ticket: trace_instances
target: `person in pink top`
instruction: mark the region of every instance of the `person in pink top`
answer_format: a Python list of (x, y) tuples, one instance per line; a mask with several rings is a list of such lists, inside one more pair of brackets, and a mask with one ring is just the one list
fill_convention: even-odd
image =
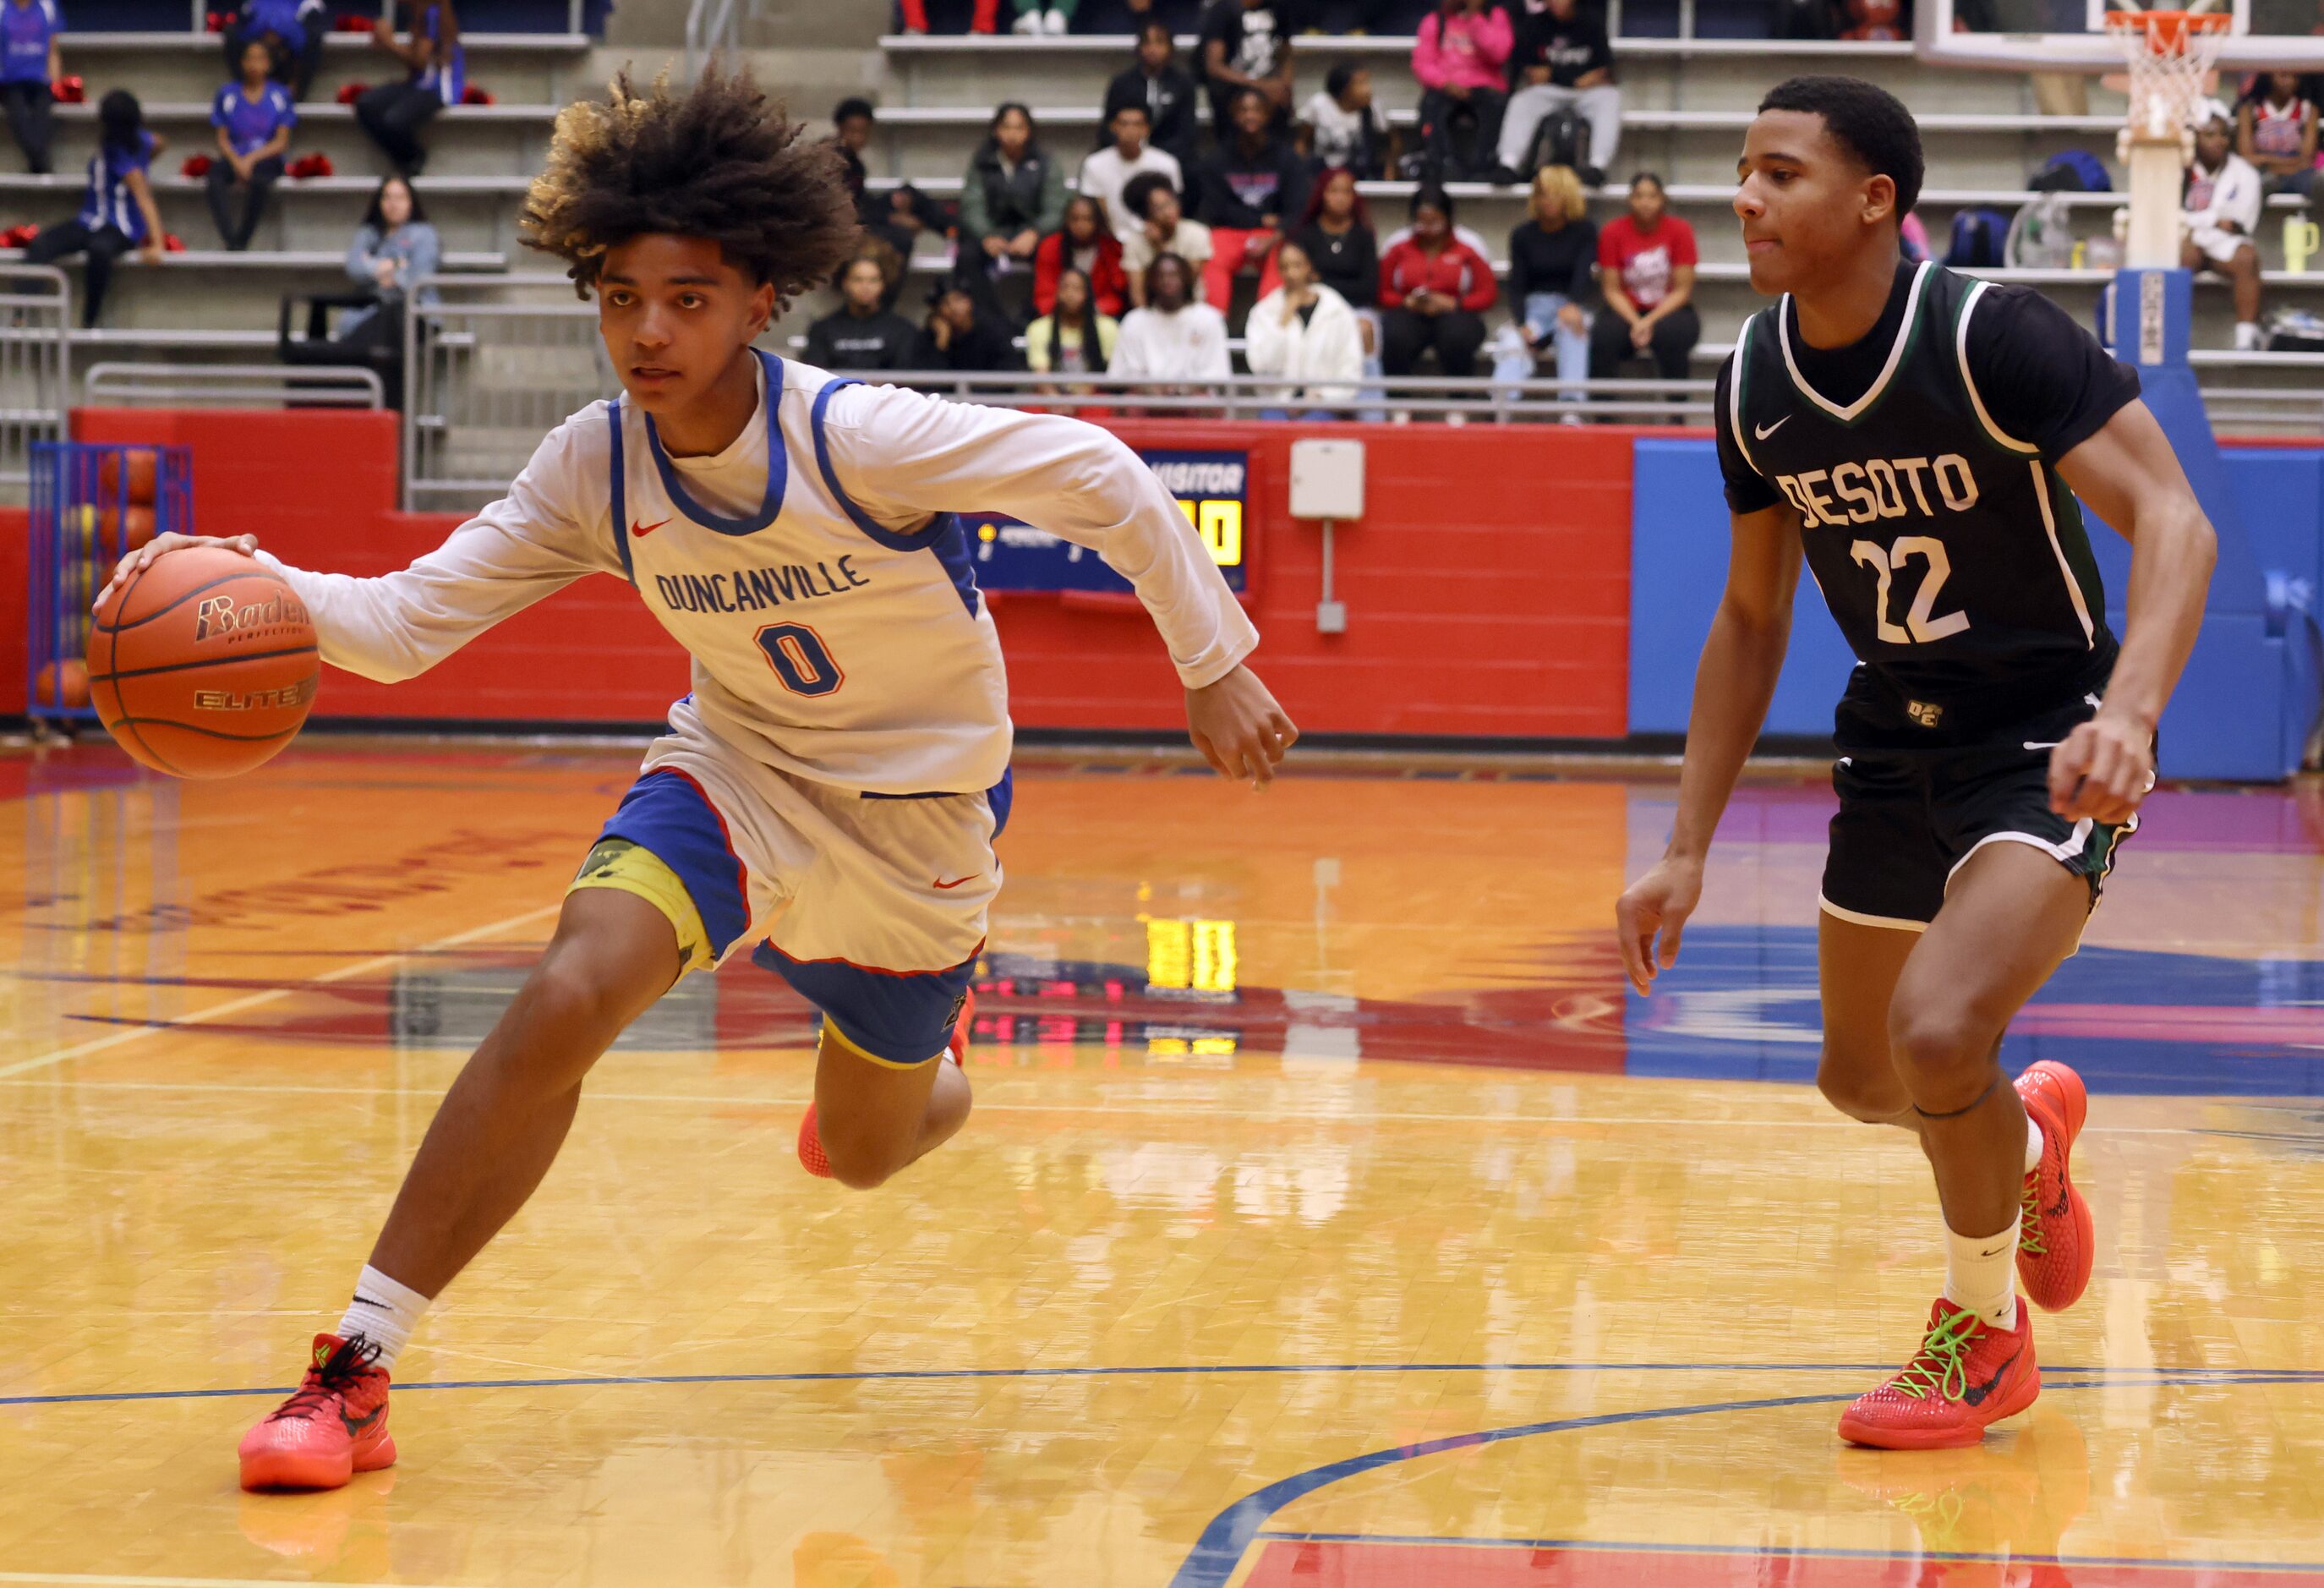
[[(1438, 7), (1420, 23), (1413, 56), (1414, 71), (1424, 89), (1420, 113), (1423, 157), (1434, 164), (1439, 180), (1488, 175), (1493, 166), (1507, 97), (1505, 70), (1515, 36), (1508, 13), (1489, 0), (1439, 0)], [(1464, 120), (1474, 124), (1469, 158), (1456, 161), (1453, 127)]]

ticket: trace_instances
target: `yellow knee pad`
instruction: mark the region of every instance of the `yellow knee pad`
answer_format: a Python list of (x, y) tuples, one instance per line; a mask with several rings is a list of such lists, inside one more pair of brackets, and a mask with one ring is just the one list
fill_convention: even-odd
[(665, 916), (672, 925), (682, 962), (681, 973), (710, 967), (715, 959), (700, 915), (682, 881), (662, 859), (630, 840), (617, 837), (602, 840), (591, 851), (567, 892), (604, 887), (627, 892), (644, 900)]

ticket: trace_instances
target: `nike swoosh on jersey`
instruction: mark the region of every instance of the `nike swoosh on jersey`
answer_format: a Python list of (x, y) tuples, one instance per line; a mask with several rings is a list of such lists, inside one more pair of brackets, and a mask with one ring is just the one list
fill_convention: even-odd
[(932, 885), (938, 891), (950, 891), (974, 880), (977, 874), (973, 873), (948, 882), (937, 880)]
[(1764, 441), (1790, 420), (1791, 415), (1786, 415), (1764, 428), (1754, 426), (1755, 439)]
[(670, 522), (668, 518), (649, 525), (641, 525), (633, 520), (630, 531), (632, 538), (642, 538)]

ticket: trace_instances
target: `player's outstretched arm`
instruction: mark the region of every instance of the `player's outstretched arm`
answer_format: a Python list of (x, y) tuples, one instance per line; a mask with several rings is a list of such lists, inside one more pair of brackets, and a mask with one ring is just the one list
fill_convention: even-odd
[(1664, 856), (1621, 895), (1617, 906), (1618, 937), (1626, 971), (1639, 993), (1647, 993), (1658, 971), (1675, 963), (1685, 922), (1700, 900), (1704, 861), (1713, 831), (1763, 725), (1787, 649), (1794, 596), (1803, 557), (1797, 511), (1786, 503), (1732, 517), (1729, 579), (1699, 661), (1673, 832)]
[(2199, 635), (2217, 553), (2216, 535), (2162, 428), (2143, 402), (2134, 401), (2116, 412), (2104, 427), (2058, 460), (2057, 470), (2081, 500), (2133, 544), (2126, 605), (2126, 632), (2099, 711), (2052, 752), (2049, 788), (2053, 810), (2069, 818), (2117, 824), (2132, 815), (2153, 782), (2155, 728)]
[(319, 573), (290, 567), (260, 549), (255, 537), (161, 536), (123, 559), (106, 589), (176, 549), (216, 545), (254, 557), (290, 585), (314, 620), (323, 660), (375, 681), (394, 682), (422, 673), (496, 623), (593, 571), (618, 572), (618, 556), (604, 522), (586, 522), (565, 503), (604, 498), (602, 484), (592, 489), (587, 461), (574, 446), (576, 426), (569, 421), (545, 442), (506, 495), (454, 531), (443, 544), (399, 571), (373, 578)]

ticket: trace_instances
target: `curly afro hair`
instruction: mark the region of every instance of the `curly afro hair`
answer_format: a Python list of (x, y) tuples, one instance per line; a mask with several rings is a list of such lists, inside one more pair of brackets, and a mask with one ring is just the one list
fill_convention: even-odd
[(713, 64), (684, 92), (672, 94), (665, 73), (648, 94), (639, 94), (626, 71), (613, 80), (609, 102), (576, 102), (558, 114), (546, 170), (532, 183), (518, 219), (519, 235), (527, 245), (565, 259), (579, 296), (589, 297), (609, 248), (650, 233), (704, 238), (717, 243), (726, 262), (755, 282), (775, 286), (778, 313), (794, 298), (829, 281), (855, 246), (859, 227), (839, 155), (829, 142), (810, 139), (740, 70), (727, 74)]

